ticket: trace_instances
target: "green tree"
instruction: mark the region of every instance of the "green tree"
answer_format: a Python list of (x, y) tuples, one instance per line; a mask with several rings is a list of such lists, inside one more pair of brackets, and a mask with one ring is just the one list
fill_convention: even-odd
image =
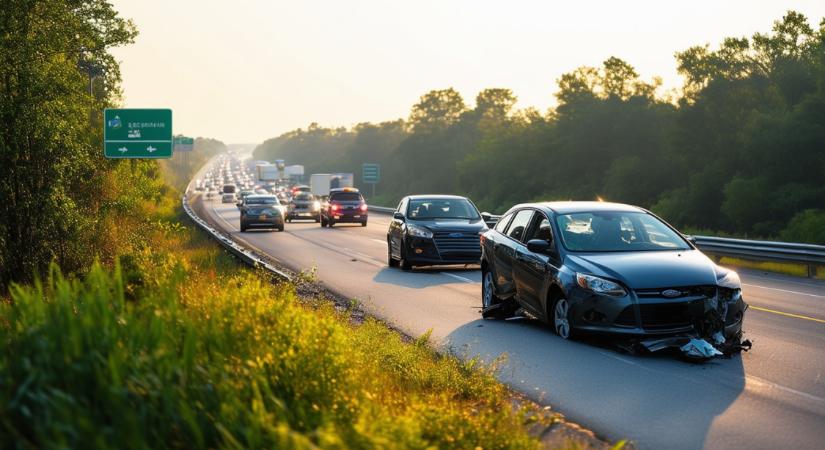
[(110, 165), (102, 159), (100, 147), (101, 110), (117, 99), (120, 77), (117, 63), (109, 52), (109, 48), (131, 42), (136, 33), (132, 23), (120, 18), (108, 2), (101, 0), (5, 0), (0, 11), (0, 64), (3, 68), (0, 77), (0, 286), (14, 280), (27, 280), (54, 259), (68, 270), (88, 265), (98, 245), (95, 241), (100, 223), (97, 218), (103, 205), (102, 184)]

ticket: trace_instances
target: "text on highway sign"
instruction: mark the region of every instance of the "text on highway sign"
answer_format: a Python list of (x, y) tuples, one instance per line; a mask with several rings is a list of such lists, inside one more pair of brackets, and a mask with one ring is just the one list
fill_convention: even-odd
[(173, 141), (172, 134), (172, 109), (105, 109), (104, 114), (104, 155), (108, 158), (170, 158), (172, 154)]

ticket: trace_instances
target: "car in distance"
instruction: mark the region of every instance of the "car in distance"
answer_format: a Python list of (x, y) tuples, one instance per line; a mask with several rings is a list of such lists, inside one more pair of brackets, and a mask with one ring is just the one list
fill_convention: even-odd
[(233, 203), (236, 201), (236, 197), (234, 193), (224, 193), (221, 198), (221, 202), (224, 203)]
[(359, 223), (363, 226), (367, 226), (368, 216), (368, 207), (363, 197), (357, 188), (336, 188), (330, 190), (328, 199), (325, 205), (321, 210), (320, 222), (322, 227), (331, 227), (338, 223)]
[(305, 219), (315, 220), (315, 222), (320, 222), (320, 204), (311, 193), (304, 191), (296, 191), (290, 201), (288, 207), (288, 211), (287, 220), (291, 222), (292, 220)]
[(653, 214), (641, 208), (621, 204), (597, 202), (551, 202), (516, 205), (504, 214), (494, 227), (482, 235), (482, 313), (485, 317), (510, 314), (517, 308), (550, 324), (559, 336), (567, 340), (580, 332), (595, 332), (628, 337), (673, 336), (695, 336), (725, 340), (740, 340), (746, 304), (743, 299), (739, 277), (735, 272), (718, 266), (696, 248), (692, 241)]
[(240, 208), (240, 230), (243, 232), (250, 228), (271, 228), (280, 231), (284, 231), (284, 213), (279, 200), (275, 195), (259, 195), (249, 195), (244, 198), (243, 203)]
[(236, 204), (239, 209), (240, 209), (243, 203), (243, 201), (246, 196), (255, 194), (255, 191), (251, 190), (241, 190), (237, 195), (237, 200)]
[(393, 267), (400, 267), (404, 270), (409, 270), (418, 265), (475, 264), (480, 263), (481, 253), (479, 238), (480, 233), (487, 230), (487, 225), (473, 203), (465, 197), (446, 195), (416, 195), (403, 198), (394, 213), (387, 233), (388, 255), (388, 266)]

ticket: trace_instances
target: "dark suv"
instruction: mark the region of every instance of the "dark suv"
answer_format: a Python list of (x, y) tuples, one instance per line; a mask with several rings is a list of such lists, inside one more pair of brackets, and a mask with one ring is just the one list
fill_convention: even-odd
[(321, 210), (321, 216), (320, 221), (322, 227), (328, 226), (331, 227), (338, 223), (359, 223), (363, 226), (367, 226), (368, 214), (368, 207), (363, 197), (357, 189), (353, 188), (338, 188), (330, 190), (328, 201)]
[(482, 235), (482, 313), (485, 317), (507, 315), (521, 307), (528, 315), (547, 321), (559, 336), (566, 339), (582, 331), (598, 332), (629, 336), (660, 336), (701, 337), (715, 343), (738, 342), (741, 336), (744, 313), (747, 307), (742, 297), (740, 280), (736, 272), (718, 266), (695, 247), (693, 242), (647, 210), (627, 205), (597, 202), (554, 202), (517, 205), (510, 209), (493, 228)]

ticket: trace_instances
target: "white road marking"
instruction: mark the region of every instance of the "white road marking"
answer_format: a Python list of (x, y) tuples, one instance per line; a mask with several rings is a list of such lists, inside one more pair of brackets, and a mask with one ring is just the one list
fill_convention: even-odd
[(759, 285), (749, 284), (744, 283), (741, 285), (752, 287), (770, 290), (800, 295), (812, 297), (825, 299), (825, 296), (821, 295), (807, 293), (803, 292), (774, 288)]
[(825, 398), (820, 397), (791, 388), (757, 377), (750, 375), (745, 376), (746, 383), (752, 383), (760, 387), (774, 388), (806, 399), (821, 403), (825, 403)]
[(442, 274), (459, 280), (468, 283), (474, 283), (474, 281), (465, 277), (446, 272), (439, 272)]
[(387, 241), (378, 239), (370, 238), (369, 240), (383, 245), (387, 243), (385, 242)]

